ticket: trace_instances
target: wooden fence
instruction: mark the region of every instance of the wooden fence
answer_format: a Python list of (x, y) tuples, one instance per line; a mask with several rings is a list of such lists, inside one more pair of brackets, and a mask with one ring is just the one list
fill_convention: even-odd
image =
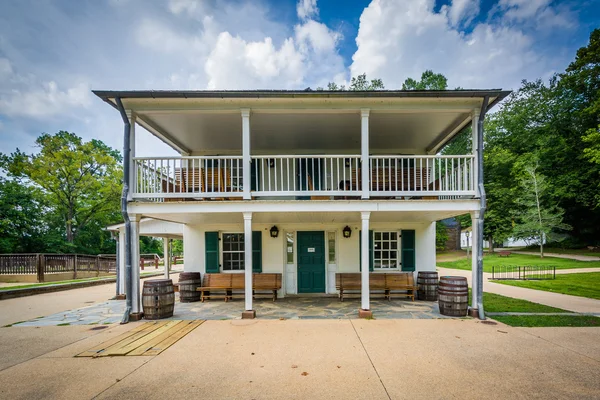
[(76, 279), (78, 272), (116, 273), (116, 257), (111, 257), (75, 254), (61, 254), (39, 253), (37, 254), (0, 254), (0, 274), (5, 275), (26, 275), (37, 274), (38, 282), (44, 282), (44, 274), (65, 273), (73, 273), (72, 279)]

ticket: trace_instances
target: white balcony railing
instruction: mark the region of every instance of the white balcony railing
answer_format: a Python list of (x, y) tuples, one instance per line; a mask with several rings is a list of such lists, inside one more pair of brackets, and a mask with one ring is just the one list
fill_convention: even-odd
[[(357, 155), (276, 155), (272, 156), (252, 156), (250, 167), (250, 190), (253, 198), (281, 197), (295, 198), (304, 197), (315, 199), (359, 199), (362, 194), (361, 156)], [(219, 199), (234, 199), (243, 197), (243, 167), (242, 156), (200, 157), (134, 157), (134, 198), (155, 201), (214, 198)], [(475, 159), (473, 155), (450, 156), (370, 156), (370, 175), (369, 196), (398, 198), (439, 196), (443, 198), (452, 198), (475, 195), (474, 168)]]
[(253, 156), (251, 166), (252, 186), (253, 196), (360, 196), (359, 172), (360, 155), (290, 155), (288, 156)]
[(404, 196), (438, 196), (442, 195), (449, 196), (475, 195), (474, 168), (474, 155), (446, 156), (432, 155), (434, 156), (370, 156), (371, 173), (370, 186), (370, 195), (375, 196), (396, 196), (400, 194)]
[(134, 189), (133, 197), (138, 198), (158, 200), (162, 199), (207, 198), (229, 198), (242, 197), (243, 184), (242, 179), (242, 156), (228, 156), (226, 157), (134, 157), (135, 168), (134, 173)]

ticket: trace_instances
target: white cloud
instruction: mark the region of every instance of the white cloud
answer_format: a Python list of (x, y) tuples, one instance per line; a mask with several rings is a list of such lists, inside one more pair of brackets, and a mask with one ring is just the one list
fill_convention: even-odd
[(479, 14), (480, 6), (480, 0), (452, 0), (451, 5), (442, 7), (442, 12), (446, 12), (449, 20), (452, 26), (457, 27), (462, 24), (467, 25)]
[(555, 10), (552, 5), (552, 0), (500, 0), (496, 8), (503, 13), (503, 19), (509, 22), (530, 23), (535, 22), (538, 26), (543, 28), (560, 27), (570, 27), (573, 25), (572, 14), (569, 10), (563, 7), (560, 11)]
[(30, 88), (23, 91), (19, 90), (13, 90), (0, 96), (0, 113), (12, 117), (19, 116), (39, 119), (51, 117), (65, 113), (71, 113), (74, 108), (85, 108), (90, 106), (91, 102), (90, 88), (88, 84), (81, 83), (61, 91), (55, 81), (49, 81), (40, 86)]
[(352, 76), (366, 72), (370, 78), (382, 78), (387, 88), (399, 88), (406, 77), (419, 78), (421, 73), (428, 68), (443, 74), (449, 79), (449, 87), (477, 88), (494, 87), (516, 88), (522, 79), (546, 76), (554, 67), (553, 63), (535, 52), (533, 39), (517, 27), (500, 23), (479, 23), (473, 26), (471, 32), (467, 33), (456, 27), (457, 21), (463, 20), (468, 13), (451, 10), (460, 3), (455, 1), (450, 8), (434, 13), (434, 0), (417, 0), (406, 2), (374, 0), (364, 11), (360, 19), (359, 33), (356, 40), (358, 48), (354, 55), (351, 70)]
[(315, 17), (318, 15), (317, 0), (298, 0), (296, 8), (298, 17), (302, 20)]

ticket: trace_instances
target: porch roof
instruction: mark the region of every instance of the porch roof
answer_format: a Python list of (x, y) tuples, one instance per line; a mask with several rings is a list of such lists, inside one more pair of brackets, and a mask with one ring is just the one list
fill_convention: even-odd
[(370, 147), (373, 154), (384, 152), (398, 154), (412, 154), (435, 153), (471, 122), (473, 110), (481, 108), (485, 97), (489, 97), (488, 110), (511, 93), (500, 89), (481, 90), (409, 91), (388, 90), (371, 91), (256, 90), (190, 91), (150, 90), (142, 91), (92, 91), (116, 109), (116, 98), (121, 98), (125, 108), (135, 112), (139, 124), (179, 152), (198, 155), (207, 154), (239, 154), (241, 150), (241, 108), (251, 108), (251, 146), (253, 154), (322, 154), (326, 152), (357, 153), (360, 149), (360, 108), (371, 109), (370, 127), (371, 137)]

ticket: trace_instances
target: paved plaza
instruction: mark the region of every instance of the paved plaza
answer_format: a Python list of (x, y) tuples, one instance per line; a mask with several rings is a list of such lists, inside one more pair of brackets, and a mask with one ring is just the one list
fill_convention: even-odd
[[(360, 299), (349, 298), (342, 302), (336, 297), (288, 297), (274, 302), (268, 299), (254, 299), (254, 307), (259, 319), (345, 319), (356, 318), (360, 304)], [(121, 321), (125, 308), (125, 301), (110, 300), (85, 307), (61, 312), (20, 323), (15, 325), (20, 327), (37, 326), (98, 325), (117, 323)], [(227, 302), (220, 300), (212, 300), (204, 302), (183, 303), (176, 301), (174, 316), (169, 319), (182, 320), (225, 320), (240, 319), (244, 304), (243, 300), (235, 300)], [(437, 302), (398, 300), (372, 300), (371, 304), (375, 319), (428, 319), (447, 318), (439, 313)]]

